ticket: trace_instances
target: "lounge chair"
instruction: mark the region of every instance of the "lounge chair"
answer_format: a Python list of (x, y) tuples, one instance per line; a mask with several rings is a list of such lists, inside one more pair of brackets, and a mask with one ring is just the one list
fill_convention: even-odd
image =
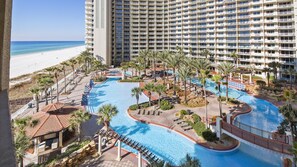
[(139, 108), (138, 115), (140, 115), (141, 111)]
[(155, 109), (152, 114), (153, 115), (155, 115)]
[(144, 108), (142, 115), (145, 115), (145, 110)]
[(150, 111), (149, 112), (148, 110), (147, 115), (150, 115)]

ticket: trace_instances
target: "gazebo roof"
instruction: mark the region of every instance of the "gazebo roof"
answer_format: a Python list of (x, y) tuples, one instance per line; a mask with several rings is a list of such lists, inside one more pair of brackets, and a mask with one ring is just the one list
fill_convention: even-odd
[(33, 127), (31, 126), (27, 127), (26, 132), (27, 136), (31, 138), (35, 138), (38, 137), (52, 133), (62, 131), (60, 130), (67, 129), (70, 125), (70, 120), (72, 113), (79, 109), (76, 107), (72, 107), (68, 106), (70, 107), (64, 107), (60, 110), (56, 112), (40, 112), (36, 113), (32, 116), (32, 120), (38, 120), (38, 123)]
[(63, 103), (52, 103), (54, 104), (50, 104), (46, 106), (42, 109), (42, 112), (47, 112), (45, 113), (56, 111), (61, 109), (65, 106), (64, 105)]

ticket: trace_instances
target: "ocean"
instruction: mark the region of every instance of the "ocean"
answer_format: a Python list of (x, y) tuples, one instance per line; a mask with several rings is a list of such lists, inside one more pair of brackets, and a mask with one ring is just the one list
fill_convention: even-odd
[(28, 54), (33, 53), (50, 51), (57, 50), (74, 47), (81, 46), (85, 45), (84, 44), (84, 41), (12, 41), (11, 44), (11, 56), (16, 56), (24, 54)]

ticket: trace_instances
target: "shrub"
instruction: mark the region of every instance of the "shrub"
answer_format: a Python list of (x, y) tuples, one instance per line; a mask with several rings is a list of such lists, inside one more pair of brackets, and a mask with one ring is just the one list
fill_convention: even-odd
[(258, 85), (261, 87), (265, 86), (266, 84), (266, 82), (262, 80), (257, 80), (256, 83)]
[(212, 142), (218, 140), (215, 133), (214, 133), (208, 129), (203, 132), (202, 133), (202, 137), (206, 140), (210, 142)]
[(201, 117), (200, 116), (196, 114), (192, 114), (192, 118), (194, 122), (194, 124), (195, 124), (201, 121)]
[[(232, 98), (228, 98), (228, 101), (233, 104), (241, 104), (239, 103), (241, 102), (236, 99)], [(221, 101), (225, 101), (226, 99), (226, 97), (221, 97)], [(219, 101), (219, 96), (218, 99)]]
[(137, 104), (133, 104), (135, 105), (132, 105), (128, 108), (131, 110), (137, 110), (138, 108)]
[(173, 105), (167, 100), (163, 100), (162, 99), (160, 108), (163, 110), (169, 110), (173, 108)]
[(187, 116), (187, 111), (185, 110), (181, 110), (179, 111), (180, 115), (180, 118), (183, 118), (186, 114)]
[(202, 134), (202, 132), (204, 132), (206, 128), (204, 123), (203, 122), (191, 123), (193, 122), (188, 122), (189, 125), (192, 126), (198, 136), (201, 136)]
[(104, 76), (97, 76), (99, 77), (95, 77), (93, 80), (96, 82), (102, 82), (106, 80), (107, 78)]
[(140, 105), (141, 108), (145, 108), (149, 107), (149, 103), (147, 102)]
[(123, 79), (125, 80), (120, 80), (120, 82), (142, 82), (143, 81), (141, 77), (131, 77), (133, 78)]

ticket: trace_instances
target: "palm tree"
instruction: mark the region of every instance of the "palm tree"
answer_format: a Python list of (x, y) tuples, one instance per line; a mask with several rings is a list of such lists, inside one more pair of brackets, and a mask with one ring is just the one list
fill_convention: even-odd
[(74, 83), (75, 71), (75, 66), (77, 63), (78, 62), (74, 59), (71, 59), (69, 62), (72, 69), (73, 74), (73, 78), (72, 79)]
[(107, 104), (102, 106), (98, 109), (98, 111), (99, 117), (97, 123), (100, 124), (104, 123), (104, 124), (107, 130), (109, 128), (110, 122), (112, 118), (113, 117), (117, 115), (118, 111), (117, 107), (113, 105), (109, 104)]
[(209, 74), (210, 75), (208, 70), (205, 70), (201, 69), (198, 77), (200, 81), (203, 86), (204, 95), (205, 101), (205, 112), (207, 127), (209, 126), (208, 122), (208, 118), (207, 103), (207, 99), (206, 88), (207, 78), (209, 78)]
[(35, 98), (36, 112), (39, 112), (39, 99), (40, 89), (37, 87), (30, 89), (31, 94), (32, 93)]
[(148, 93), (149, 101), (149, 106), (151, 106), (151, 95), (154, 90), (154, 86), (155, 87), (153, 83), (147, 83), (144, 87), (144, 91), (145, 89)]
[(140, 87), (136, 87), (132, 89), (131, 92), (133, 94), (131, 94), (133, 98), (135, 95), (137, 103), (137, 105), (138, 109), (139, 107), (139, 99), (141, 94), (142, 96), (142, 89)]
[(195, 59), (191, 61), (189, 65), (193, 67), (195, 70), (196, 68), (196, 75), (198, 76), (199, 73), (201, 69), (210, 69), (211, 64), (209, 60), (205, 59)]
[(140, 50), (138, 60), (137, 58), (138, 63), (143, 65), (144, 67), (144, 73), (146, 76), (146, 70), (148, 62), (149, 56), (149, 50)]
[(191, 74), (191, 68), (190, 70), (189, 66), (184, 65), (180, 67), (178, 71), (180, 79), (183, 81), (184, 89), (184, 98), (185, 104), (189, 104), (187, 102), (187, 89), (186, 84), (187, 80)]
[(64, 93), (68, 92), (67, 91), (66, 87), (67, 88), (66, 72), (66, 67), (70, 65), (66, 62), (62, 62), (61, 64), (62, 66), (61, 70), (63, 71), (64, 77)]
[(20, 167), (23, 167), (23, 159), (25, 155), (26, 151), (30, 146), (30, 139), (24, 134), (26, 133), (19, 133), (21, 134), (16, 134), (14, 138), (15, 152), (16, 157), (17, 161), (17, 163), (18, 163)]
[(278, 70), (281, 66), (282, 65), (278, 62), (274, 62), (276, 61), (268, 63), (268, 67), (272, 69), (271, 71), (272, 71), (274, 75), (274, 78), (276, 81), (277, 77)]
[(222, 78), (221, 75), (213, 75), (212, 80), (217, 84), (217, 88), (219, 97), (219, 106), (220, 116), (222, 119), (222, 110), (221, 95), (221, 82)]
[(181, 167), (201, 167), (201, 165), (199, 159), (192, 157), (188, 154), (187, 154), (184, 160), (182, 160), (180, 165), (178, 166)]
[(178, 69), (184, 57), (179, 54), (170, 54), (168, 57), (167, 62), (168, 66), (169, 66), (173, 69), (174, 83), (173, 89), (174, 91), (174, 97), (176, 94), (176, 69)]
[(56, 97), (57, 95), (56, 99), (58, 103), (59, 101), (59, 76), (62, 71), (62, 69), (58, 67), (55, 67), (54, 70), (54, 76), (56, 83)]
[(226, 101), (227, 103), (229, 99), (228, 98), (229, 80), (228, 82), (230, 73), (234, 72), (235, 70), (235, 69), (234, 65), (228, 62), (223, 62), (225, 63), (221, 63), (218, 67), (218, 71), (219, 70), (221, 74), (223, 74), (226, 81)]
[(78, 139), (78, 141), (80, 141), (81, 135), (81, 124), (87, 121), (91, 118), (91, 115), (87, 112), (80, 109), (76, 111), (71, 115), (70, 122), (69, 120), (70, 124), (69, 129), (72, 130), (73, 130), (77, 129)]
[(150, 51), (149, 54), (149, 59), (151, 60), (153, 67), (153, 72), (154, 82), (158, 81), (156, 79), (156, 62), (159, 54), (157, 53), (159, 52), (154, 51)]
[[(51, 89), (51, 93), (52, 91), (52, 86), (54, 83), (54, 81), (53, 81), (51, 76), (45, 75), (38, 79), (38, 83), (39, 85), (45, 93), (45, 97), (46, 105), (48, 105), (48, 90)], [(51, 94), (51, 102), (52, 100), (52, 93)]]
[(205, 57), (206, 60), (210, 55), (211, 57), (211, 52), (209, 50), (205, 49), (201, 52), (201, 54), (204, 58)]
[(269, 83), (270, 79), (270, 75), (271, 69), (266, 67), (267, 68), (265, 68), (261, 71), (265, 72), (267, 81), (267, 85), (269, 88), (270, 84), (270, 81)]
[(123, 62), (122, 64), (121, 62), (121, 68), (123, 72), (124, 78), (125, 80), (126, 78), (126, 72), (129, 68), (128, 64)]
[(159, 96), (158, 100), (158, 104), (160, 107), (161, 102), (161, 98), (162, 94), (166, 91), (166, 87), (163, 85), (156, 85), (154, 88), (154, 93), (155, 91), (158, 95)]
[(170, 51), (166, 50), (167, 51), (160, 52), (160, 54), (158, 56), (158, 60), (162, 61), (163, 70), (163, 74), (164, 74), (162, 78), (163, 78), (163, 82), (165, 85), (165, 81), (166, 69), (167, 64), (166, 63), (167, 60), (169, 55), (171, 54)]
[(237, 52), (232, 52), (230, 55), (231, 59), (232, 57), (234, 61), (234, 64), (236, 64), (237, 69), (239, 65), (239, 55), (235, 53)]
[(131, 61), (128, 63), (129, 67), (133, 68), (132, 69), (132, 76), (135, 76), (135, 71), (134, 71), (136, 68), (136, 62), (135, 61)]
[(290, 67), (289, 69), (284, 72), (290, 76), (290, 88), (292, 91), (292, 80), (294, 73), (295, 75), (295, 70), (294, 69)]
[(25, 117), (23, 118), (15, 119), (13, 123), (13, 126), (15, 134), (25, 134), (26, 128), (29, 125), (32, 118), (30, 117)]

